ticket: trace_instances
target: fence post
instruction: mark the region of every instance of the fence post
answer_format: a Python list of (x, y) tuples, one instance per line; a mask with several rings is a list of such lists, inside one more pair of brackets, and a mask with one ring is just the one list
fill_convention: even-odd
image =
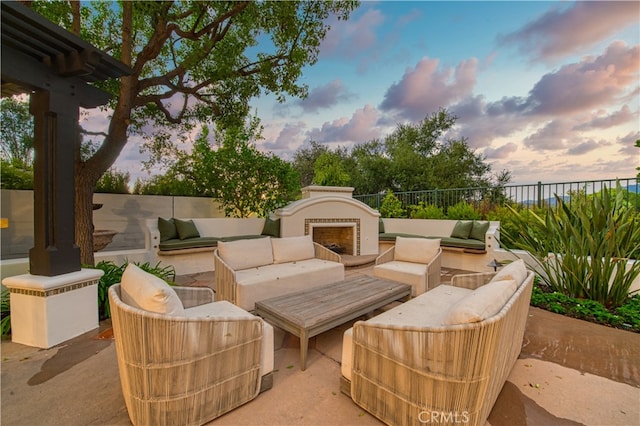
[(537, 196), (538, 200), (538, 208), (542, 208), (542, 182), (540, 181), (539, 180), (537, 184), (538, 194)]

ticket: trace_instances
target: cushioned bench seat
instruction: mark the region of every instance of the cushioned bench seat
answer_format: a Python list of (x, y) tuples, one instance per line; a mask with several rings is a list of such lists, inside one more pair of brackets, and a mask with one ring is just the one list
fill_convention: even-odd
[[(440, 246), (444, 249), (461, 249), (461, 251), (468, 253), (477, 253), (479, 254), (486, 253), (485, 238), (485, 234), (489, 228), (489, 222), (465, 221), (458, 221), (451, 235), (452, 236), (433, 236), (402, 233), (396, 233), (380, 232), (378, 237), (379, 241), (395, 242), (397, 237), (410, 238), (415, 238), (440, 239)], [(381, 221), (380, 230), (385, 231)]]

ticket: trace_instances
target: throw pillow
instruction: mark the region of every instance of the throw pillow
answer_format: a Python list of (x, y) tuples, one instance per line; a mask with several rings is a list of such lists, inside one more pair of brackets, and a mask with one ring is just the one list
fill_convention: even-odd
[(145, 271), (130, 262), (123, 273), (121, 280), (121, 297), (123, 302), (131, 306), (151, 312), (176, 316), (186, 316), (185, 311), (182, 303), (176, 292), (163, 280)]
[(265, 221), (261, 235), (264, 235), (273, 237), (278, 238), (280, 234), (280, 219), (271, 220), (268, 216)]
[(518, 286), (526, 279), (527, 275), (527, 271), (526, 266), (523, 259), (519, 259), (516, 261), (512, 262), (496, 273), (496, 274), (492, 279), (492, 281), (506, 280), (509, 279), (514, 280)]
[(174, 239), (178, 238), (178, 234), (177, 230), (176, 225), (173, 218), (169, 219), (165, 219), (160, 217), (158, 219), (158, 228), (160, 235), (160, 241), (162, 242), (166, 241), (170, 239)]
[(273, 252), (274, 263), (285, 263), (310, 259), (315, 257), (315, 251), (311, 235), (305, 235), (307, 236), (279, 238), (271, 240)]
[(450, 237), (455, 238), (468, 239), (473, 225), (473, 221), (462, 221), (458, 220), (455, 225)]
[(440, 246), (440, 239), (415, 238), (403, 237), (397, 236), (394, 251), (394, 260), (425, 264), (427, 264), (438, 254)]
[(265, 238), (260, 238), (232, 241), (222, 241), (218, 242), (218, 253), (221, 259), (233, 270), (240, 270), (253, 268), (268, 265), (273, 263), (273, 255), (270, 236)]
[(200, 237), (199, 232), (193, 220), (186, 220), (174, 219), (177, 230), (178, 235), (181, 240), (189, 238), (195, 238)]
[(497, 314), (512, 296), (516, 290), (517, 286), (515, 280), (505, 280), (501, 281), (493, 281), (475, 290), (461, 299), (449, 308), (443, 319), (443, 325), (450, 325), (480, 322)]
[(379, 233), (385, 233), (385, 228), (384, 223), (382, 218), (379, 218)]
[(485, 237), (490, 225), (489, 221), (481, 222), (477, 221), (473, 221), (471, 231), (468, 238), (485, 242)]

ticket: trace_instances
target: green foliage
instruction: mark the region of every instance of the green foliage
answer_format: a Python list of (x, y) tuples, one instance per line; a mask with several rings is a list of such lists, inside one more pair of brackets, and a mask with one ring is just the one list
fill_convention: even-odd
[(177, 153), (178, 160), (172, 168), (171, 173), (189, 182), (198, 196), (210, 196), (220, 202), (227, 216), (246, 217), (255, 214), (265, 217), (272, 211), (292, 200), (299, 191), (299, 176), (290, 164), (274, 155), (260, 152), (255, 145), (255, 141), (261, 138), (261, 130), (258, 119), (254, 118), (242, 126), (232, 126), (214, 129), (215, 147), (208, 142), (208, 129), (205, 127), (195, 143), (192, 153)]
[(113, 169), (108, 169), (98, 181), (95, 190), (96, 193), (128, 194), (129, 192), (128, 183), (131, 175), (127, 172), (123, 172)]
[[(22, 102), (17, 98), (7, 97), (0, 100), (0, 159), (3, 160), (2, 166), (5, 167), (5, 162), (12, 165), (18, 169), (28, 170), (32, 169), (34, 156), (34, 144), (33, 135), (34, 131), (33, 118), (29, 111), (29, 106), (28, 102)], [(21, 188), (11, 188), (14, 189), (23, 189)]]
[(343, 164), (343, 160), (338, 152), (327, 152), (321, 153), (316, 160), (314, 167), (314, 175), (313, 182), (315, 185), (328, 186), (347, 186), (350, 182), (350, 176)]
[(421, 202), (417, 205), (413, 205), (409, 207), (410, 211), (410, 217), (414, 219), (446, 219), (447, 217), (442, 208), (437, 206), (433, 204), (426, 204), (425, 202)]
[(474, 206), (466, 202), (462, 201), (452, 206), (447, 209), (447, 218), (454, 220), (477, 220), (481, 219), (480, 213), (476, 210)]
[(531, 305), (556, 313), (601, 324), (633, 331), (640, 332), (640, 295), (635, 295), (624, 300), (620, 307), (613, 309), (607, 309), (602, 303), (587, 299), (580, 299), (571, 297), (559, 292), (546, 292), (537, 285), (533, 287), (531, 301)]
[(624, 194), (618, 182), (616, 194), (604, 189), (598, 197), (579, 197), (571, 202), (571, 207), (557, 196), (557, 209), (547, 209), (544, 217), (530, 211), (530, 218), (512, 208), (515, 230), (501, 229), (501, 235), (506, 235), (515, 247), (530, 252), (540, 270), (545, 273), (540, 278), (553, 290), (571, 297), (595, 300), (610, 308), (618, 307), (627, 299), (631, 284), (640, 274), (640, 262), (628, 262), (631, 255), (638, 252), (640, 244), (640, 223), (632, 210), (625, 207)]
[(32, 167), (21, 166), (17, 166), (10, 162), (4, 160), (0, 160), (0, 188), (4, 189), (27, 190), (32, 190), (34, 185), (33, 177), (34, 176)]
[(317, 159), (323, 154), (329, 152), (329, 150), (326, 145), (324, 145), (312, 140), (308, 143), (298, 148), (294, 154), (292, 165), (293, 167), (299, 174), (301, 187), (305, 187), (312, 184), (315, 173), (315, 164)]
[(387, 191), (380, 208), (380, 213), (382, 217), (387, 218), (401, 218), (406, 217), (406, 213), (402, 206), (402, 202), (394, 195), (392, 191), (388, 190)]
[[(91, 266), (83, 266), (88, 268), (101, 269), (104, 273), (100, 279), (98, 285), (98, 305), (99, 319), (103, 320), (111, 317), (108, 295), (108, 290), (112, 285), (120, 283), (123, 274), (128, 264), (128, 261), (119, 266), (110, 261), (100, 261), (95, 267)], [(135, 265), (140, 267), (141, 269), (162, 279), (171, 285), (175, 285), (175, 270), (173, 266), (161, 266), (159, 261), (155, 266), (147, 262), (141, 264), (134, 261)]]
[(11, 333), (11, 325), (10, 302), (10, 294), (9, 290), (5, 288), (2, 291), (0, 295), (0, 333), (3, 336)]

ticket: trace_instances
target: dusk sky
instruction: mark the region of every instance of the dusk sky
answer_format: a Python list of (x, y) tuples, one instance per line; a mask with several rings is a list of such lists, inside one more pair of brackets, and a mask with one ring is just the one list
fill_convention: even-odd
[[(416, 123), (443, 107), (459, 118), (455, 130), (449, 137), (466, 137), (470, 146), (485, 157), (494, 172), (506, 169), (512, 171), (513, 183), (551, 182), (634, 177), (640, 162), (640, 149), (633, 147), (640, 136), (640, 2), (434, 2), (363, 2), (348, 21), (335, 21), (322, 46), (318, 62), (304, 71), (302, 81), (309, 86), (309, 97), (303, 100), (289, 98), (285, 104), (278, 104), (273, 96), (262, 96), (251, 104), (265, 127), (259, 148), (290, 160), (298, 147), (312, 140), (331, 146), (350, 146), (386, 136), (400, 123)], [(133, 138), (114, 166), (138, 178), (140, 156), (136, 142)]]

